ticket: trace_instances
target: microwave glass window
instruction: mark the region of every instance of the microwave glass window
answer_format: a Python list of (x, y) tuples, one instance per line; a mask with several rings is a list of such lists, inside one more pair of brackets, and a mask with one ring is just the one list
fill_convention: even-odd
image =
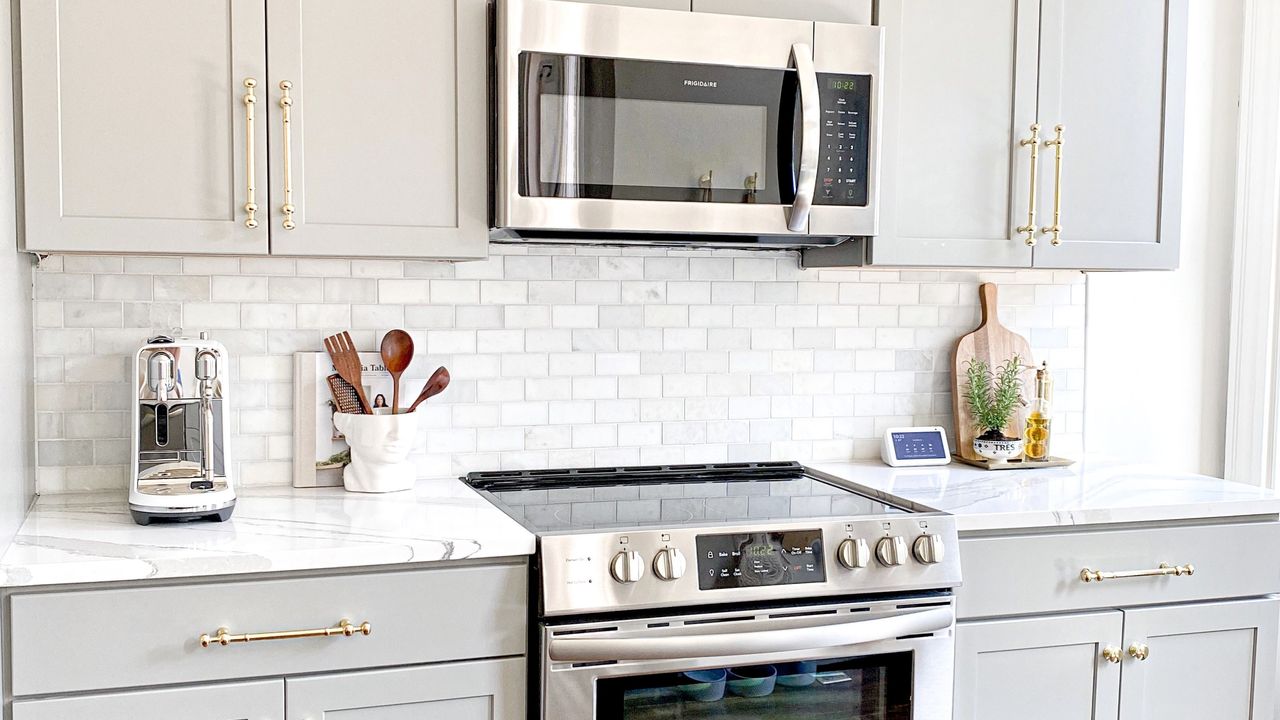
[(601, 678), (598, 682), (596, 717), (624, 720), (700, 720), (704, 718), (768, 718), (772, 720), (912, 720), (912, 653), (903, 652), (884, 655), (667, 673), (620, 678)]
[(524, 196), (727, 203), (791, 204), (794, 200), (798, 162), (799, 90), (795, 71), (523, 52), (520, 56), (519, 192)]
[(752, 178), (757, 192), (772, 184), (766, 172), (768, 165), (768, 108), (763, 106), (682, 102), (663, 100), (577, 96), (547, 93), (540, 96), (539, 182), (553, 184), (671, 188), (695, 191), (705, 188), (716, 190), (744, 190), (746, 178)]

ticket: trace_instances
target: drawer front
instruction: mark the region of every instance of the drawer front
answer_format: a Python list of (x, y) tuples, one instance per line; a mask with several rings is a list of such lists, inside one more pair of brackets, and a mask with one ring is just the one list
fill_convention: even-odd
[(12, 711), (13, 720), (167, 720), (178, 718), (185, 720), (284, 720), (285, 691), (283, 679), (250, 682), (168, 688), (128, 692), (84, 695), (50, 699), (14, 701)]
[[(1280, 592), (1280, 564), (1266, 559), (1280, 543), (1280, 522), (1106, 531), (1083, 531), (1036, 535), (961, 539), (960, 550), (964, 584), (958, 593), (957, 611), (960, 618), (971, 618), (1254, 596)], [(1085, 568), (1107, 572), (1157, 569), (1162, 562), (1174, 566), (1193, 565), (1195, 574), (1178, 576), (1149, 576), (1083, 583), (1080, 573)]]
[[(326, 577), (18, 595), (11, 599), (14, 696), (123, 687), (267, 676), (525, 654), (527, 571), (524, 563)], [(202, 647), (198, 638), (226, 626), (232, 635), (334, 627), (341, 619), (370, 624), (370, 635), (296, 638)]]

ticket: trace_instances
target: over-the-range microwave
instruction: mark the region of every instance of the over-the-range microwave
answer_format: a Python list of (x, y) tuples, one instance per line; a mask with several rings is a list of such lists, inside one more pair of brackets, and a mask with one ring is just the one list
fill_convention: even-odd
[(495, 240), (773, 247), (824, 246), (877, 233), (878, 115), (883, 48), (882, 29), (873, 26), (735, 16), (545, 0), (497, 0), (494, 9), (495, 40), (493, 78), (497, 115), (493, 131), (494, 183), (492, 236)]

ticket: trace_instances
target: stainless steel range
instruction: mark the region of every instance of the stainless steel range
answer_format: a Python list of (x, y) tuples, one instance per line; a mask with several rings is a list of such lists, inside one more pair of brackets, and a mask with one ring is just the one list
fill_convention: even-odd
[(531, 715), (549, 720), (654, 720), (661, 718), (768, 717), (774, 720), (940, 720), (951, 716), (954, 611), (951, 592), (961, 581), (955, 525), (948, 515), (788, 462), (471, 473), (465, 481), (538, 534), (538, 552), (533, 564), (535, 596)]

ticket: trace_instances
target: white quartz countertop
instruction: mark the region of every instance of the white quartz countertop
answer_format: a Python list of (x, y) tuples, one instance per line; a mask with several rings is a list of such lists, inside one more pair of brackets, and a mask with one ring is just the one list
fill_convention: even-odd
[(1166, 472), (1151, 465), (1092, 459), (1069, 467), (1040, 470), (987, 471), (959, 464), (922, 468), (892, 468), (878, 462), (852, 463), (813, 463), (816, 469), (955, 515), (960, 533), (966, 532), (1115, 523), (1135, 523), (1280, 514), (1280, 497), (1275, 491), (1207, 476)]
[(252, 487), (241, 490), (233, 517), (225, 523), (207, 522), (138, 526), (131, 519), (123, 493), (41, 496), (0, 561), (0, 586), (23, 586), (205, 576), (518, 556), (533, 554), (536, 539), (525, 528), (456, 479), (421, 481), (413, 491), (380, 495), (348, 493), (341, 488), (296, 489), (285, 487)]

